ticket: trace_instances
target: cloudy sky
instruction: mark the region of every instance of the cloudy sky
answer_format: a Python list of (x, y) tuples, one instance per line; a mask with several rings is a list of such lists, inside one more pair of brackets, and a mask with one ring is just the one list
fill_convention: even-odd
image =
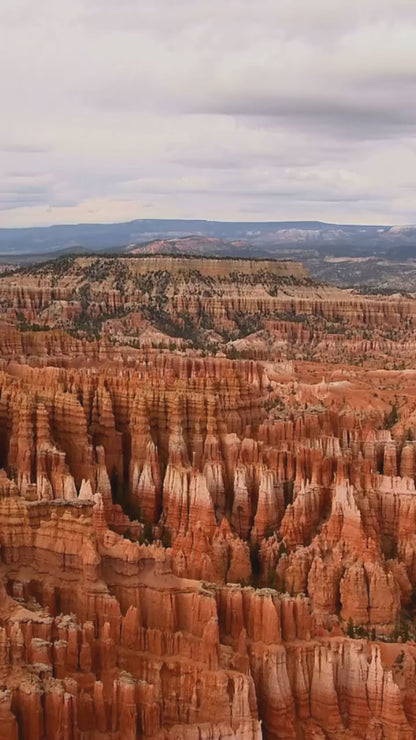
[(0, 0), (0, 85), (2, 108), (0, 119), (0, 226), (129, 220), (135, 218), (200, 218), (234, 220), (316, 219), (349, 223), (416, 223), (416, 0), (36, 0)]

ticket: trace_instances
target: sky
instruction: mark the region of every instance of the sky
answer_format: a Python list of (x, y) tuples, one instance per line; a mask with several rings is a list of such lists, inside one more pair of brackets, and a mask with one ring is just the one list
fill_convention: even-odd
[(200, 218), (226, 220), (317, 220), (346, 223), (408, 224), (416, 222), (416, 2), (410, 0), (177, 0), (12, 0), (0, 0), (0, 96), (0, 227), (87, 222), (113, 222), (141, 218)]

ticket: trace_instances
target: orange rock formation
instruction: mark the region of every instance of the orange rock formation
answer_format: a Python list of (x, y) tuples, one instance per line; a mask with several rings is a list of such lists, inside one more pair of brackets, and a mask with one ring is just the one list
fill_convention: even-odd
[[(413, 325), (416, 303), (412, 298), (370, 298), (310, 284), (300, 269), (276, 268), (277, 293), (264, 272), (266, 263), (208, 264), (177, 262), (77, 258), (59, 270), (52, 285), (50, 265), (0, 279), (2, 303), (0, 386), (0, 740), (58, 738), (89, 740), (231, 738), (246, 740), (337, 737), (396, 740), (416, 738), (416, 629), (414, 624), (416, 572), (416, 394)], [(134, 291), (152, 308), (158, 280), (165, 284), (166, 302), (156, 309), (192, 332), (189, 316), (216, 323), (207, 332), (227, 331), (230, 344), (235, 325), (276, 310), (286, 316), (267, 328), (283, 351), (261, 355), (255, 347), (245, 360), (208, 355), (195, 347), (182, 351), (132, 347), (125, 320), (136, 311)], [(73, 321), (81, 307), (84, 316), (103, 315), (102, 334), (93, 339)], [(82, 307), (72, 298), (82, 287), (86, 269), (90, 282), (89, 302)], [(391, 341), (408, 366), (393, 369), (386, 353)], [(352, 336), (331, 332), (325, 322), (348, 321)], [(58, 326), (58, 305), (66, 327), (36, 332), (27, 322)], [(184, 289), (193, 273), (198, 291), (186, 301)], [(345, 362), (354, 347), (355, 365)], [(113, 284), (126, 278), (126, 290)]]

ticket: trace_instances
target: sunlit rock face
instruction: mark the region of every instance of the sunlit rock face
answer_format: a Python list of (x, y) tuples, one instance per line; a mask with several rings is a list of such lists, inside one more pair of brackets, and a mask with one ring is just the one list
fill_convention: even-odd
[(416, 392), (414, 317), (416, 302), (412, 298), (366, 296), (312, 284), (300, 265), (261, 262), (75, 258), (0, 277), (0, 740), (59, 738), (86, 740), (147, 738), (153, 740), (316, 738), (333, 737), (404, 740), (416, 737), (416, 652), (415, 648), (416, 522), (415, 462)]

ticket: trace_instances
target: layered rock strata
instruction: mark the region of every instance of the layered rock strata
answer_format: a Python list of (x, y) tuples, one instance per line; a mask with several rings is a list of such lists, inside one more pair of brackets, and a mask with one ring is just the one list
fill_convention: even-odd
[[(330, 289), (311, 286), (304, 275), (276, 273), (282, 295), (251, 264), (234, 275), (229, 265), (195, 269), (206, 281), (197, 298), (184, 301), (190, 263), (172, 270), (176, 282), (126, 260), (130, 274), (125, 289), (108, 290), (107, 281), (126, 278), (124, 268), (87, 258), (75, 260), (48, 286), (50, 267), (3, 278), (4, 316), (0, 331), (0, 738), (109, 740), (142, 737), (150, 740), (340, 738), (407, 740), (416, 737), (416, 651), (415, 604), (416, 568), (416, 384), (411, 362), (414, 303), (411, 298), (386, 299), (345, 294), (332, 301)], [(167, 314), (189, 325), (185, 316), (213, 316), (217, 328), (231, 333), (237, 317), (267, 313), (276, 300), (287, 315), (272, 331), (302, 356), (298, 360), (279, 355), (243, 360), (186, 352), (126, 347), (118, 324), (118, 345), (102, 337), (70, 336), (63, 328), (40, 332), (22, 324), (36, 319), (54, 324), (58, 304), (68, 326), (79, 310), (73, 296), (88, 275), (92, 290), (84, 315), (102, 314), (112, 323), (135, 301), (132, 286), (151, 305), (159, 280), (165, 281)], [(359, 364), (322, 362), (329, 347), (358, 348)], [(410, 367), (390, 369), (376, 359), (390, 346), (382, 343), (389, 340)], [(329, 332), (320, 319), (349, 321), (356, 338)], [(323, 352), (320, 363), (309, 354), (306, 329), (295, 317), (311, 315), (310, 337)], [(388, 326), (392, 339), (374, 338)]]

